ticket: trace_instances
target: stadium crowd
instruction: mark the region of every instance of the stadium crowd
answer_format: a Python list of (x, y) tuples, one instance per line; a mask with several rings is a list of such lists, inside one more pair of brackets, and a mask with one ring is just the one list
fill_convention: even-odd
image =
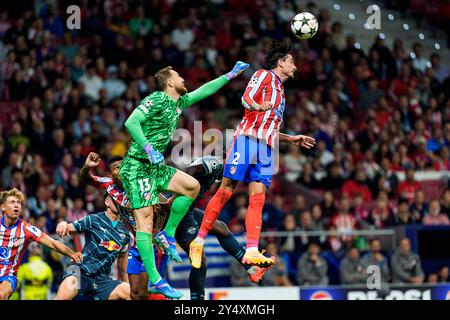
[[(148, 1), (86, 0), (75, 1), (81, 6), (81, 29), (69, 31), (65, 25), (67, 1), (15, 1), (3, 2), (0, 9), (0, 102), (14, 111), (3, 116), (0, 128), (0, 183), (2, 189), (16, 187), (27, 195), (25, 214), (27, 220), (52, 235), (59, 220), (73, 221), (103, 207), (102, 198), (95, 189), (80, 184), (78, 173), (90, 151), (98, 152), (104, 160), (114, 155), (124, 155), (130, 140), (123, 127), (124, 121), (141, 99), (154, 89), (153, 73), (167, 65), (172, 65), (184, 78), (190, 90), (224, 73), (238, 60), (249, 62), (251, 66), (240, 79), (182, 115), (180, 127), (192, 130), (194, 121), (202, 120), (203, 130), (210, 128), (228, 129), (236, 127), (243, 112), (240, 100), (245, 84), (255, 70), (262, 66), (265, 38), (290, 41), (299, 70), (295, 79), (286, 83), (286, 107), (283, 132), (313, 135), (319, 144), (311, 151), (281, 145), (280, 172), (273, 183), (263, 217), (265, 230), (294, 231), (381, 229), (405, 224), (450, 225), (450, 190), (448, 186), (438, 198), (430, 199), (414, 176), (416, 171), (449, 171), (450, 165), (450, 70), (437, 53), (425, 58), (420, 42), (409, 49), (397, 38), (391, 48), (379, 37), (367, 52), (357, 48), (355, 39), (342, 23), (333, 20), (329, 12), (312, 3), (301, 6), (290, 0), (274, 1), (234, 0), (195, 1), (157, 0)], [(382, 272), (387, 281), (417, 283), (426, 280), (418, 256), (410, 251), (408, 239), (403, 239), (388, 268), (377, 239), (371, 239), (369, 253), (362, 258), (353, 237), (286, 237), (277, 238), (270, 246), (271, 254), (278, 254), (281, 265), (274, 269), (277, 273), (269, 283), (275, 285), (327, 283), (327, 262), (319, 253), (324, 250), (340, 257), (341, 283), (358, 283), (361, 279), (361, 265), (373, 262), (386, 265)], [(295, 41), (290, 31), (289, 19), (299, 11), (310, 11), (319, 18), (319, 33), (309, 41)], [(247, 197), (244, 191), (237, 194), (221, 215), (234, 233), (243, 232)], [(304, 195), (285, 193), (285, 183), (295, 183), (317, 192), (321, 200), (310, 205)], [(300, 271), (297, 277), (288, 280), (283, 260), (287, 253), (293, 253)], [(428, 279), (436, 282), (448, 277), (448, 266)], [(55, 273), (63, 267), (53, 259), (47, 259)], [(416, 270), (405, 270), (407, 261), (419, 261)], [(107, 174), (104, 164), (98, 174)], [(405, 179), (400, 182), (399, 173), (405, 174)], [(213, 188), (201, 205), (214, 193)]]

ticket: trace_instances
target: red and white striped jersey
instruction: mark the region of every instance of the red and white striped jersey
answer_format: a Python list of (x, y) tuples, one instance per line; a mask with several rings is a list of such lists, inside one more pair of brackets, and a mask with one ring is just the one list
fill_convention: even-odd
[(40, 242), (42, 238), (46, 236), (46, 234), (34, 226), (20, 218), (13, 227), (7, 228), (4, 224), (4, 217), (2, 217), (0, 225), (0, 277), (5, 276), (17, 276), (17, 272), (23, 256), (26, 251), (29, 244), (32, 241)]
[[(277, 138), (281, 124), (283, 121), (283, 115), (285, 107), (285, 101), (284, 88), (281, 80), (275, 73), (270, 70), (260, 69), (254, 73), (248, 84), (241, 100), (243, 105), (246, 109), (242, 120), (235, 132), (235, 136), (240, 135), (249, 135), (264, 140), (269, 146), (273, 147), (275, 139)], [(261, 104), (265, 101), (269, 101), (273, 103), (273, 108), (264, 112), (254, 111), (250, 110), (253, 103)]]

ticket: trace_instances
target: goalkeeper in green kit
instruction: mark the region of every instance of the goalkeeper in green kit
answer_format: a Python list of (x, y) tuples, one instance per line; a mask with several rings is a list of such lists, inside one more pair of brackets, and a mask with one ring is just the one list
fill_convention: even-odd
[(152, 241), (153, 219), (153, 206), (159, 202), (158, 194), (164, 190), (178, 195), (174, 200), (165, 229), (155, 235), (155, 242), (164, 249), (168, 256), (178, 262), (182, 261), (176, 250), (174, 235), (177, 227), (198, 195), (200, 188), (198, 181), (188, 174), (163, 164), (164, 159), (163, 155), (178, 124), (179, 116), (183, 110), (213, 94), (248, 67), (246, 63), (239, 61), (230, 72), (203, 85), (193, 92), (187, 93), (183, 78), (170, 67), (163, 68), (155, 74), (156, 91), (145, 97), (135, 109), (124, 124), (132, 138), (131, 145), (120, 167), (120, 176), (135, 219), (137, 228), (136, 237), (136, 245), (152, 286), (153, 292), (157, 291), (171, 298), (181, 298), (182, 294), (173, 288), (161, 277), (156, 268)]

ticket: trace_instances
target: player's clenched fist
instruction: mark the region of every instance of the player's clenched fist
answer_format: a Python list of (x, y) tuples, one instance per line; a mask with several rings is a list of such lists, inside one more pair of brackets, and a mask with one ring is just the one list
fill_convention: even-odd
[(58, 224), (56, 228), (56, 232), (59, 237), (69, 236), (70, 235), (67, 222), (63, 221)]
[(91, 168), (97, 167), (100, 163), (101, 159), (99, 155), (97, 153), (93, 152), (91, 152), (86, 159), (85, 164), (86, 167)]

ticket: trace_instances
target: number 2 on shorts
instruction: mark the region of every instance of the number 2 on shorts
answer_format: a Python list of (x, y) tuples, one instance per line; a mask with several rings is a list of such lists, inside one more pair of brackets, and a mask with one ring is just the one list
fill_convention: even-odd
[(235, 152), (234, 155), (235, 156), (232, 162), (233, 165), (238, 165), (238, 159), (240, 158), (240, 154), (239, 152)]
[(145, 179), (139, 179), (138, 182), (140, 186), (140, 191), (143, 192), (149, 191), (151, 187), (149, 183), (149, 179), (147, 178), (143, 178)]

